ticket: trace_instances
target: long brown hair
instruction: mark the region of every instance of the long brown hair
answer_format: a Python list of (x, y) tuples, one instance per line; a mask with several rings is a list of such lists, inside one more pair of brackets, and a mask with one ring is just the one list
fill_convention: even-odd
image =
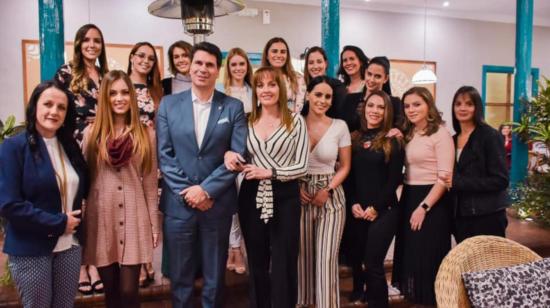
[(381, 90), (375, 90), (377, 91), (372, 91), (361, 105), (360, 110), (360, 128), (352, 134), (352, 143), (354, 147), (359, 148), (363, 147), (362, 139), (368, 130), (368, 123), (365, 114), (365, 110), (369, 99), (374, 96), (379, 96), (384, 101), (384, 116), (378, 133), (371, 142), (371, 149), (377, 151), (383, 151), (384, 153), (385, 161), (388, 163), (392, 149), (392, 145), (391, 138), (387, 137), (388, 132), (392, 129), (393, 123), (393, 106), (391, 102), (391, 99), (388, 94)]
[(251, 64), (247, 55), (245, 51), (240, 48), (236, 47), (231, 49), (228, 53), (226, 60), (225, 66), (224, 85), (225, 93), (230, 96), (230, 89), (233, 76), (231, 76), (230, 69), (230, 60), (236, 55), (240, 56), (244, 58), (247, 66), (247, 71), (244, 77), (244, 82), (250, 86), (252, 81), (253, 71)]
[(120, 70), (115, 70), (106, 74), (100, 87), (96, 118), (92, 127), (90, 136), (85, 151), (86, 158), (93, 179), (97, 174), (98, 167), (101, 162), (110, 163), (107, 147), (107, 140), (113, 136), (115, 130), (114, 125), (113, 112), (111, 106), (110, 93), (113, 83), (118, 80), (123, 80), (128, 87), (130, 94), (130, 109), (126, 115), (126, 124), (128, 128), (127, 132), (131, 137), (133, 141), (133, 155), (137, 154), (140, 159), (141, 170), (145, 173), (151, 172), (152, 166), (153, 149), (151, 148), (146, 127), (141, 122), (139, 116), (139, 108), (137, 104), (136, 94), (132, 82), (126, 73)]
[(286, 127), (287, 131), (292, 131), (292, 115), (287, 106), (287, 96), (285, 84), (279, 71), (273, 67), (267, 66), (269, 67), (261, 67), (254, 73), (252, 83), (252, 110), (248, 119), (250, 125), (254, 125), (260, 118), (262, 109), (258, 101), (257, 91), (256, 88), (259, 82), (263, 81), (268, 76), (272, 78), (277, 83), (279, 90), (278, 106), (281, 116), (281, 123)]
[(287, 50), (287, 55), (286, 62), (281, 69), (282, 73), (287, 76), (290, 82), (290, 88), (295, 95), (298, 91), (298, 78), (296, 73), (292, 65), (290, 50), (287, 43), (283, 38), (279, 37), (274, 37), (269, 40), (266, 44), (263, 51), (262, 56), (262, 60), (261, 64), (265, 67), (268, 66), (272, 66), (269, 61), (268, 56), (269, 50), (271, 46), (275, 43), (283, 43)]
[(70, 61), (70, 65), (72, 73), (72, 78), (70, 84), (70, 91), (78, 95), (82, 91), (87, 89), (88, 85), (88, 77), (84, 60), (82, 53), (82, 44), (88, 31), (93, 28), (98, 31), (100, 35), (102, 48), (99, 57), (98, 55), (99, 65), (99, 72), (100, 78), (108, 72), (108, 64), (106, 56), (106, 49), (102, 32), (95, 24), (86, 24), (79, 28), (75, 34), (73, 56), (72, 60)]
[(151, 71), (147, 74), (146, 81), (148, 90), (150, 94), (153, 99), (155, 106), (155, 110), (159, 104), (162, 97), (163, 91), (160, 75), (160, 71), (158, 62), (158, 58), (154, 47), (151, 43), (147, 42), (137, 42), (134, 46), (130, 52), (128, 59), (127, 75), (130, 76), (132, 72), (132, 66), (131, 59), (135, 54), (140, 47), (145, 46), (150, 47), (153, 52), (155, 62), (152, 66)]
[[(440, 125), (444, 123), (442, 119), (441, 115), (435, 104), (434, 98), (431, 93), (427, 88), (421, 87), (416, 86), (411, 88), (404, 93), (402, 97), (403, 105), (407, 96), (415, 94), (417, 95), (427, 104), (428, 108), (427, 126), (426, 127), (423, 134), (429, 136), (435, 133), (439, 130)], [(414, 133), (414, 126), (407, 117), (405, 112), (405, 122), (404, 126), (405, 138), (406, 141), (410, 141), (413, 137)]]

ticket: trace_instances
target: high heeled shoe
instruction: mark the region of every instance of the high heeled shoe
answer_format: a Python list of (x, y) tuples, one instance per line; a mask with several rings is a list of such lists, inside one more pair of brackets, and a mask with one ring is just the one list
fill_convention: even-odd
[(233, 271), (234, 269), (235, 271), (235, 255), (232, 248), (230, 248), (228, 253), (228, 257), (226, 266), (227, 270)]

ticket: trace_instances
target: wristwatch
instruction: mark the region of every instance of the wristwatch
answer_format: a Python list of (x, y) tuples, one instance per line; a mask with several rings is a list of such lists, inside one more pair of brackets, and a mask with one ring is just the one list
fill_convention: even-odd
[(422, 203), (421, 205), (422, 209), (424, 209), (426, 213), (430, 211), (431, 208), (426, 203)]

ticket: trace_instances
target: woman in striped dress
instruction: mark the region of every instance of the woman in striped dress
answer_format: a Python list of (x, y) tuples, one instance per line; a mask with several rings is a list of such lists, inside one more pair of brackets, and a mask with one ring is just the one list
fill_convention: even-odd
[[(340, 306), (339, 293), (338, 264), (338, 252), (344, 225), (345, 215), (345, 198), (341, 184), (349, 173), (351, 162), (351, 145), (350, 134), (346, 124), (343, 120), (329, 118), (326, 114), (332, 104), (333, 89), (330, 85), (331, 80), (325, 76), (320, 76), (312, 79), (308, 85), (307, 92), (307, 102), (304, 109), (307, 113), (306, 122), (310, 144), (310, 156), (307, 176), (302, 179), (300, 192), (302, 207), (302, 212), (300, 230), (300, 249), (298, 279), (299, 283), (298, 304), (302, 306), (309, 306), (314, 304), (318, 308), (335, 308)], [(338, 159), (338, 167), (335, 166)]]
[(300, 227), (300, 200), (298, 179), (306, 174), (308, 162), (308, 139), (305, 121), (300, 115), (291, 113), (287, 107), (287, 99), (284, 81), (278, 70), (270, 67), (262, 67), (253, 76), (253, 98), (252, 111), (249, 118), (247, 149), (250, 160), (246, 161), (238, 154), (230, 152), (225, 155), (225, 163), (228, 170), (241, 171), (245, 174), (239, 194), (239, 217), (247, 251), (251, 284), (251, 307), (271, 307), (294, 308), (297, 301), (297, 267)]

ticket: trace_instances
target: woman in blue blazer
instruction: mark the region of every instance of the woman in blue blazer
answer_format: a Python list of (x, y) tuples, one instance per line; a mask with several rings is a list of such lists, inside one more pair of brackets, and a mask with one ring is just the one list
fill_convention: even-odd
[(75, 130), (75, 105), (70, 103), (67, 92), (55, 81), (47, 81), (40, 84), (34, 89), (26, 110), (26, 131), (4, 141), (0, 148), (0, 215), (7, 219), (6, 236), (3, 251), (9, 256), (8, 265), (20, 295), (23, 307), (72, 307), (78, 286), (79, 270), (81, 259), (82, 231), (80, 227), (80, 211), (82, 199), (87, 192), (87, 168), (80, 150), (72, 134)]

